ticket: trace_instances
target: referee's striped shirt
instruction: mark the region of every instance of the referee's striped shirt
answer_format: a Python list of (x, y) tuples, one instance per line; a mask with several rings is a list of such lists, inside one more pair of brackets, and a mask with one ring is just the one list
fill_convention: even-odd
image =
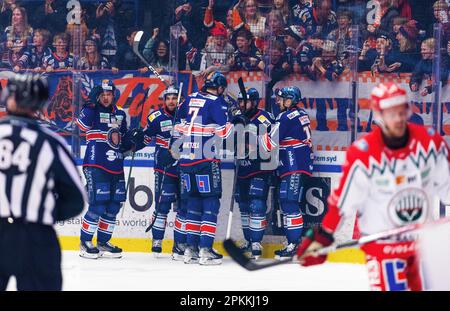
[(49, 130), (39, 125), (35, 120), (16, 116), (8, 116), (0, 120), (0, 218), (9, 218), (20, 219), (25, 222), (52, 225), (57, 221), (69, 219), (81, 213), (86, 199), (86, 194), (81, 182), (75, 163), (68, 149), (64, 140)]

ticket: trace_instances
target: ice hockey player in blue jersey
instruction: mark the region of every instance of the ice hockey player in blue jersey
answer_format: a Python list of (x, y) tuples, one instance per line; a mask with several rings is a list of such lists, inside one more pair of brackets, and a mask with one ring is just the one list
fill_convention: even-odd
[(303, 224), (303, 220), (300, 208), (304, 182), (312, 173), (313, 156), (310, 123), (310, 119), (305, 111), (297, 106), (301, 99), (301, 92), (296, 86), (291, 87), (286, 87), (281, 90), (278, 102), (281, 112), (277, 117), (275, 125), (273, 126), (268, 139), (264, 140), (267, 149), (278, 148), (279, 164), (277, 171), (279, 182), (279, 196), (281, 211), (283, 215), (283, 225), (285, 234), (287, 238), (287, 244), (285, 248), (275, 251), (275, 258), (280, 259), (286, 257), (291, 257), (295, 255), (297, 247), (301, 239)]
[(187, 243), (184, 259), (185, 263), (198, 263), (202, 265), (220, 264), (223, 256), (215, 252), (212, 247), (214, 241), (220, 204), (219, 200), (222, 194), (220, 162), (217, 156), (218, 147), (220, 147), (221, 139), (227, 138), (233, 130), (233, 126), (228, 120), (227, 112), (228, 108), (226, 103), (222, 96), (227, 86), (226, 78), (220, 73), (214, 72), (207, 77), (202, 91), (191, 94), (179, 108), (179, 115), (180, 123), (177, 122), (175, 129), (181, 136), (175, 143), (180, 146), (179, 168), (180, 170), (181, 198), (186, 200), (187, 210), (186, 221)]
[(246, 102), (240, 92), (238, 98), (241, 111), (248, 118), (248, 122), (245, 133), (248, 133), (244, 144), (240, 144), (238, 139), (238, 146), (245, 145), (245, 158), (238, 161), (238, 181), (236, 187), (235, 199), (239, 205), (242, 225), (245, 241), (242, 247), (247, 256), (251, 258), (258, 259), (262, 253), (262, 247), (261, 243), (267, 222), (266, 217), (266, 204), (269, 188), (273, 180), (273, 171), (264, 166), (264, 162), (268, 160), (268, 155), (261, 157), (262, 148), (258, 148), (258, 137), (270, 132), (271, 127), (275, 122), (274, 118), (272, 114), (258, 108), (260, 100), (260, 96), (258, 92), (254, 87), (247, 90), (247, 98)]
[(178, 92), (177, 88), (170, 86), (163, 92), (164, 106), (160, 109), (149, 114), (147, 121), (147, 125), (144, 131), (144, 142), (147, 146), (153, 140), (155, 143), (155, 162), (154, 166), (155, 178), (155, 211), (153, 217), (155, 217), (152, 229), (152, 252), (156, 255), (160, 254), (162, 250), (162, 241), (164, 236), (168, 214), (173, 203), (178, 202), (174, 231), (174, 242), (172, 258), (175, 260), (183, 260), (186, 246), (186, 230), (185, 232), (186, 212), (184, 206), (179, 199), (179, 179), (177, 166), (171, 161), (172, 157), (169, 151), (169, 146), (177, 106)]
[[(130, 150), (133, 146), (133, 137), (137, 131), (127, 131), (126, 113), (115, 105), (115, 94), (116, 88), (111, 80), (103, 80), (99, 86), (94, 87), (90, 95), (90, 100), (83, 107), (76, 122), (80, 129), (85, 132), (87, 145), (83, 165), (83, 171), (86, 179), (89, 201), (88, 210), (83, 219), (80, 240), (80, 256), (94, 259), (101, 257), (120, 258), (122, 251), (119, 247), (112, 245), (110, 241), (116, 221), (116, 217), (121, 207), (121, 203), (126, 200), (123, 159), (123, 152)], [(92, 240), (93, 236), (97, 231), (97, 248), (93, 245)]]

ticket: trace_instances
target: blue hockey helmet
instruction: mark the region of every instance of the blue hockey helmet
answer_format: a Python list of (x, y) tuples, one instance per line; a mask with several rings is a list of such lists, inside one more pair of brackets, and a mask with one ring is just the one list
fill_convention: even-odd
[(106, 91), (110, 91), (113, 92), (114, 95), (116, 88), (112, 80), (108, 79), (103, 79), (100, 86), (102, 92)]
[(162, 94), (163, 99), (166, 99), (166, 96), (169, 95), (177, 95), (178, 97), (179, 89), (174, 86), (170, 86), (164, 90)]
[[(247, 100), (254, 101), (258, 101), (260, 100), (260, 96), (258, 91), (254, 88), (251, 88), (246, 91), (247, 95)], [(241, 92), (239, 92), (238, 96), (238, 100), (244, 99), (243, 98), (243, 96)]]
[(226, 88), (228, 84), (227, 85), (227, 81), (225, 77), (222, 73), (218, 72), (214, 72), (210, 74), (209, 74), (205, 81), (203, 88), (205, 90), (208, 88), (212, 88), (216, 89), (220, 87), (222, 87)]
[(292, 104), (294, 105), (300, 102), (302, 98), (300, 89), (298, 87), (294, 86), (290, 87), (285, 87), (281, 89), (281, 97), (285, 99), (290, 99), (292, 100)]

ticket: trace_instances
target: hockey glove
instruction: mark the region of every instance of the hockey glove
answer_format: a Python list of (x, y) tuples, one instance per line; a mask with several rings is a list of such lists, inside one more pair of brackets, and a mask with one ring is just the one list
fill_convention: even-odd
[(173, 156), (171, 152), (167, 149), (161, 148), (156, 156), (156, 161), (157, 159), (158, 164), (165, 168), (173, 166), (177, 161)]
[(322, 255), (318, 256), (313, 253), (314, 251), (330, 245), (334, 242), (333, 235), (329, 233), (320, 227), (316, 227), (308, 230), (298, 248), (297, 253), (299, 261), (302, 266), (309, 266), (321, 264), (326, 261), (327, 255)]

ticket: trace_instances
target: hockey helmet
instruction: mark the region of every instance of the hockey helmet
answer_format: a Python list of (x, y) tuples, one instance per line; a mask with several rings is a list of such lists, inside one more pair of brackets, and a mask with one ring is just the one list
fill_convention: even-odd
[(173, 86), (169, 86), (168, 88), (163, 91), (162, 95), (163, 99), (166, 99), (166, 96), (169, 95), (177, 95), (177, 97), (179, 92), (178, 88), (177, 88)]
[(285, 87), (281, 89), (281, 97), (285, 99), (291, 99), (292, 101), (292, 105), (295, 105), (300, 102), (302, 98), (300, 89), (298, 87), (294, 86), (290, 87)]
[(5, 88), (2, 92), (1, 101), (4, 104), (9, 96), (14, 96), (16, 103), (19, 108), (32, 110), (33, 111), (39, 110), (45, 106), (49, 97), (49, 91), (47, 79), (39, 75), (29, 74), (15, 74), (13, 77), (9, 78)]
[(209, 74), (205, 81), (203, 88), (205, 90), (208, 88), (212, 88), (216, 89), (220, 87), (222, 87), (226, 88), (227, 86), (227, 81), (225, 77), (222, 73), (218, 72), (214, 72), (210, 74)]
[[(259, 93), (255, 88), (251, 88), (246, 91), (247, 95), (247, 100), (254, 101), (259, 101), (260, 99)], [(238, 100), (244, 99), (244, 98), (241, 92), (239, 92), (238, 96)]]
[(371, 108), (376, 111), (379, 111), (396, 106), (403, 105), (409, 105), (406, 91), (393, 82), (380, 83), (380, 84), (372, 90), (371, 97)]
[(113, 92), (114, 95), (116, 88), (112, 80), (108, 79), (103, 79), (101, 83), (101, 88), (102, 92), (106, 91), (110, 91)]

